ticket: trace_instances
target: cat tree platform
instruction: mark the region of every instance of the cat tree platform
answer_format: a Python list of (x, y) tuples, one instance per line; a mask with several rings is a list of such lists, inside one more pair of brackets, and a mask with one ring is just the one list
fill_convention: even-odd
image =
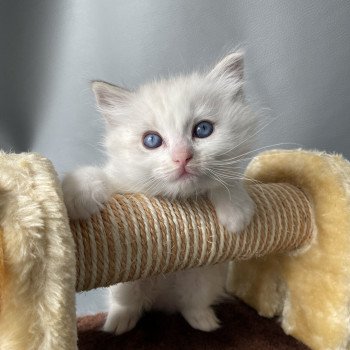
[(161, 198), (148, 198), (138, 194), (116, 195), (101, 212), (84, 221), (68, 221), (59, 182), (53, 166), (47, 159), (35, 154), (0, 154), (0, 349), (46, 349), (72, 350), (77, 348), (75, 307), (75, 291), (85, 290), (187, 268), (234, 260), (228, 278), (229, 290), (266, 317), (280, 316), (283, 330), (313, 349), (347, 349), (349, 345), (350, 254), (350, 164), (340, 156), (298, 150), (294, 151), (274, 151), (261, 154), (252, 161), (246, 175), (257, 182), (247, 187), (257, 206), (257, 212), (248, 228), (239, 234), (228, 233), (218, 223), (211, 204), (205, 199), (171, 202)]

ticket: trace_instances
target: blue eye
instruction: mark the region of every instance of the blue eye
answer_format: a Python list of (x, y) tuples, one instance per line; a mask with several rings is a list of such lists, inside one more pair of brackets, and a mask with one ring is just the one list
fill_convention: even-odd
[(214, 127), (212, 123), (208, 121), (203, 121), (201, 122), (200, 122), (196, 125), (195, 126), (193, 132), (193, 136), (199, 138), (205, 138), (211, 135), (214, 129)]
[(150, 149), (154, 149), (157, 148), (162, 145), (163, 141), (160, 135), (151, 132), (146, 134), (145, 133), (143, 140), (143, 144), (146, 148)]

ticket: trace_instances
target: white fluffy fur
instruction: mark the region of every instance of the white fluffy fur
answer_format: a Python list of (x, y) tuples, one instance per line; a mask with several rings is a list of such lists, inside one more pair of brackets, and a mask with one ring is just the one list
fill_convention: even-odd
[[(195, 73), (150, 83), (133, 92), (102, 82), (93, 82), (93, 88), (99, 109), (107, 121), (105, 144), (109, 159), (103, 168), (90, 167), (79, 169), (66, 177), (63, 183), (66, 204), (71, 218), (85, 218), (95, 211), (115, 192), (140, 192), (150, 195), (160, 195), (172, 198), (195, 196), (201, 194), (208, 194), (215, 207), (219, 221), (230, 231), (238, 232), (248, 224), (254, 211), (254, 204), (243, 187), (240, 163), (241, 159), (250, 148), (250, 142), (255, 130), (255, 119), (242, 94), (243, 76), (243, 56), (240, 51), (229, 55), (216, 65), (213, 70), (206, 74)], [(219, 324), (211, 305), (224, 295), (226, 264), (189, 270), (155, 278), (111, 286), (111, 307), (104, 329), (119, 334), (132, 329), (145, 309), (156, 308), (180, 312), (194, 328), (206, 331), (215, 330)], [(179, 164), (173, 161), (172, 156), (182, 146), (194, 155), (185, 168), (194, 175), (187, 177), (179, 177)], [(152, 150), (145, 148), (141, 142), (146, 131), (156, 131), (165, 140), (160, 147)], [(207, 138), (193, 138), (193, 126), (204, 120), (214, 123), (214, 132)]]

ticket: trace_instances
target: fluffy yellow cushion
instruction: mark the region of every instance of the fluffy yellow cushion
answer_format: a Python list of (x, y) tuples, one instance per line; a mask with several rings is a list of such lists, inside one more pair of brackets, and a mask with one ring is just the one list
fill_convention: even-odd
[(342, 156), (298, 150), (292, 151), (278, 150), (261, 154), (252, 161), (247, 171), (247, 176), (262, 182), (287, 182), (295, 185), (303, 190), (311, 200), (314, 210), (317, 235), (310, 247), (306, 250), (287, 255), (276, 255), (232, 264), (229, 280), (229, 289), (236, 295), (257, 310), (259, 314), (268, 317), (281, 316), (282, 326), (286, 333), (295, 337), (313, 349), (347, 349), (349, 345), (350, 329), (349, 318), (350, 292), (350, 164)]

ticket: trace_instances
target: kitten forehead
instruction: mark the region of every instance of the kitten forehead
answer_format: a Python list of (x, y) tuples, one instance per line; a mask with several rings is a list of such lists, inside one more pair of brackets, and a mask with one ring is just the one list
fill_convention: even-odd
[(159, 106), (165, 109), (171, 106), (178, 104), (183, 107), (189, 104), (194, 97), (199, 94), (204, 92), (205, 84), (204, 79), (195, 73), (189, 76), (179, 76), (171, 78), (167, 80), (162, 80), (150, 83), (141, 87), (138, 93), (141, 101), (148, 103), (153, 102), (158, 102)]
[(180, 76), (167, 80), (163, 80), (155, 82), (142, 86), (136, 94), (136, 104), (137, 108), (135, 112), (143, 112), (143, 118), (145, 122), (158, 123), (164, 124), (165, 123), (175, 131), (179, 131), (189, 123), (192, 123), (200, 114), (204, 114), (209, 111), (215, 104), (215, 97), (217, 93), (213, 86), (213, 82), (206, 78), (197, 74), (193, 74), (189, 76)]

